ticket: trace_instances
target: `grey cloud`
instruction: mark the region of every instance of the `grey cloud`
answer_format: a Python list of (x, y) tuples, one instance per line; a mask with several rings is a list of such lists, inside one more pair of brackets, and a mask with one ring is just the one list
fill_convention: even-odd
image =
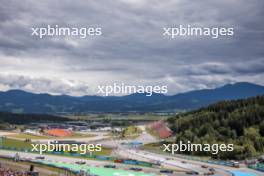
[(12, 75), (0, 74), (0, 88), (4, 90), (15, 89), (19, 89), (27, 91), (35, 92), (40, 93), (63, 94), (78, 95), (82, 95), (89, 94), (93, 93), (86, 84), (83, 83), (70, 80), (60, 80), (44, 78), (36, 78), (19, 75)]
[[(22, 4), (19, 0), (1, 1), (0, 10), (0, 59), (4, 60), (11, 56), (20, 59), (33, 58), (42, 62), (52, 60), (54, 64), (49, 72), (58, 72), (53, 80), (71, 79), (91, 85), (96, 83), (91, 77), (95, 75), (99, 83), (108, 82), (141, 83), (156, 84), (160, 82), (171, 85), (171, 91), (175, 93), (199, 87), (212, 87), (231, 82), (247, 80), (249, 75), (255, 76), (253, 82), (263, 84), (260, 77), (263, 73), (264, 53), (263, 49), (264, 43), (264, 24), (262, 23), (264, 2), (260, 0), (254, 0), (249, 2), (245, 0), (237, 0), (197, 1), (169, 0), (165, 2), (157, 0), (131, 0), (127, 1), (121, 0), (112, 1), (106, 0), (99, 1), (93, 0), (77, 0), (73, 2), (69, 0), (62, 2), (58, 0), (37, 1), (33, 0), (25, 0)], [(235, 28), (235, 35), (230, 38), (215, 39), (196, 37), (186, 39), (182, 38), (171, 40), (162, 36), (162, 27), (180, 25), (178, 24), (205, 26), (226, 26)], [(30, 36), (32, 27), (48, 25), (46, 24), (65, 26), (94, 26), (103, 28), (103, 36), (94, 38), (83, 39), (61, 38), (52, 38), (38, 39)], [(25, 68), (7, 69), (13, 65), (9, 64), (1, 67), (10, 74), (27, 76), (31, 74), (36, 77), (45, 77), (46, 71), (35, 72), (40, 66), (34, 64), (34, 69)], [(32, 91), (38, 91), (42, 86), (32, 88)], [(60, 88), (63, 93), (73, 91)], [(81, 89), (77, 92), (89, 93)], [(60, 92), (56, 89), (48, 92)]]

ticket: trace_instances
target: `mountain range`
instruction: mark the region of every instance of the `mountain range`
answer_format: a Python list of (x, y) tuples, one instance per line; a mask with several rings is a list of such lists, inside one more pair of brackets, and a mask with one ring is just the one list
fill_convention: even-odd
[(150, 97), (145, 94), (139, 94), (139, 93), (123, 96), (109, 96), (105, 97), (99, 96), (87, 96), (77, 97), (65, 95), (36, 94), (27, 92), (20, 90), (11, 90), (4, 92), (0, 92), (0, 111), (20, 113), (43, 113), (47, 114), (72, 113), (109, 112), (173, 112), (189, 110), (200, 108), (219, 101), (242, 99), (260, 95), (264, 95), (264, 86), (254, 84), (245, 82), (240, 82), (233, 84), (228, 84), (224, 86), (213, 89), (196, 90), (169, 96), (161, 94), (154, 94)]

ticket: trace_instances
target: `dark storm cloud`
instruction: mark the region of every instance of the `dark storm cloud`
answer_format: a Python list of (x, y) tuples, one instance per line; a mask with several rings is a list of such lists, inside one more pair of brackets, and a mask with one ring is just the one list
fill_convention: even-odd
[[(180, 92), (197, 88), (210, 88), (232, 82), (249, 80), (256, 83), (264, 84), (261, 77), (264, 73), (264, 31), (263, 16), (264, 2), (260, 0), (254, 0), (249, 2), (245, 0), (197, 1), (169, 0), (165, 2), (156, 0), (117, 0), (113, 1), (105, 0), (100, 1), (92, 0), (61, 1), (57, 0), (38, 1), (32, 0), (26, 0), (22, 3), (18, 0), (2, 0), (0, 7), (0, 58), (1, 68), (0, 73), (10, 74), (18, 76), (35, 77), (29, 80), (33, 85), (38, 79), (51, 80), (50, 75), (54, 75), (57, 79), (76, 80), (74, 84), (79, 85), (78, 81), (91, 85), (115, 82), (154, 84), (168, 84), (170, 93)], [(217, 39), (205, 37), (179, 37), (173, 40), (162, 36), (162, 27), (172, 27), (180, 24), (207, 27), (234, 27), (235, 33), (233, 37), (224, 37)], [(49, 37), (41, 39), (31, 36), (31, 28), (56, 24), (60, 26), (81, 27), (102, 27), (104, 36), (81, 39), (69, 37), (63, 38)], [(58, 86), (52, 84), (48, 87), (43, 80), (43, 86), (47, 87), (46, 92), (57, 92)], [(20, 88), (10, 83), (1, 87)], [(38, 91), (41, 86), (32, 88), (32, 91)], [(70, 89), (66, 91), (62, 89), (62, 93), (71, 93)], [(88, 93), (81, 88), (79, 92)], [(32, 63), (31, 68), (25, 65)], [(61, 87), (66, 84), (60, 82)], [(77, 92), (72, 87), (72, 92)], [(36, 59), (41, 64), (36, 63)], [(56, 91), (52, 90), (54, 86)]]

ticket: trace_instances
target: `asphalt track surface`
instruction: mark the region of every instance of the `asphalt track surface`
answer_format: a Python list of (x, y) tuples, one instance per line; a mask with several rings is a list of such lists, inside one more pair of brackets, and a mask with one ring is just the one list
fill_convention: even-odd
[[(209, 168), (214, 168), (215, 170), (215, 176), (227, 176), (232, 175), (232, 172), (237, 173), (238, 176), (243, 175), (240, 173), (246, 173), (247, 176), (259, 176), (264, 175), (263, 173), (246, 168), (239, 168), (241, 169), (234, 168), (218, 165), (205, 163), (196, 161), (192, 161), (180, 158), (179, 157), (165, 154), (158, 154), (151, 152), (135, 149), (130, 148), (123, 145), (122, 144), (131, 142), (135, 141), (140, 142), (144, 144), (155, 142), (157, 142), (157, 139), (156, 139), (145, 131), (145, 126), (140, 126), (143, 132), (141, 136), (135, 140), (117, 140), (103, 141), (102, 143), (112, 147), (116, 147), (115, 153), (117, 156), (139, 160), (150, 162), (159, 163), (164, 167), (167, 168), (172, 168), (177, 170), (190, 171), (194, 171), (198, 172), (202, 175), (203, 175), (209, 172), (208, 167)], [(207, 166), (208, 168), (204, 168), (201, 166)], [(185, 174), (178, 174), (177, 172), (177, 175), (187, 175)]]
[[(119, 156), (124, 158), (135, 159), (143, 161), (146, 161), (154, 163), (160, 163), (161, 167), (168, 168), (180, 171), (172, 175), (177, 175), (182, 176), (186, 175), (184, 171), (194, 171), (199, 172), (201, 176), (210, 171), (207, 169), (212, 168), (216, 169), (215, 176), (228, 176), (232, 175), (231, 172), (244, 173), (248, 173), (247, 176), (251, 176), (250, 174), (252, 173), (252, 176), (258, 176), (264, 175), (263, 173), (251, 170), (252, 169), (244, 168), (237, 169), (229, 167), (211, 164), (206, 164), (202, 162), (193, 161), (182, 159), (176, 156), (169, 156), (164, 154), (158, 154), (142, 150), (129, 148), (121, 144), (125, 143), (129, 143), (135, 140), (106, 140), (104, 135), (98, 135), (100, 136), (94, 139), (99, 143), (116, 148), (113, 153), (114, 155)], [(109, 162), (94, 160), (87, 160), (76, 158), (70, 157), (66, 157), (55, 155), (45, 155), (45, 161), (52, 162), (62, 162), (68, 164), (74, 164), (78, 161), (85, 161), (88, 166), (95, 167), (101, 167), (105, 165), (109, 164)], [(142, 135), (136, 139), (136, 141), (144, 143), (144, 144), (154, 142), (157, 140), (147, 133), (146, 134), (145, 127), (140, 127), (143, 131)], [(19, 152), (20, 157), (30, 159), (34, 161), (38, 154)], [(142, 168), (148, 173), (154, 173), (159, 176), (159, 168)], [(10, 151), (0, 150), (0, 155), (10, 156), (14, 156), (14, 152)], [(132, 166), (121, 164), (115, 164), (119, 169), (126, 170), (130, 168), (136, 166)], [(203, 168), (204, 165), (209, 166), (207, 168)], [(166, 175), (171, 175), (170, 173)]]
[[(158, 175), (159, 169), (151, 168), (143, 168), (143, 172), (138, 173), (136, 174), (135, 172), (131, 171), (125, 171), (132, 167), (136, 167), (131, 165), (119, 164), (105, 161), (89, 160), (81, 159), (77, 158), (60, 156), (54, 155), (45, 155), (45, 159), (43, 161), (35, 158), (41, 155), (37, 154), (21, 152), (17, 152), (22, 160), (23, 159), (24, 159), (37, 162), (46, 163), (57, 163), (57, 166), (62, 165), (67, 165), (72, 167), (75, 168), (82, 166), (82, 168), (89, 166), (91, 168), (101, 168), (101, 170), (105, 170), (106, 173), (108, 169), (104, 169), (103, 166), (107, 165), (112, 164), (116, 165), (117, 167), (116, 171), (120, 173), (121, 172), (128, 172), (131, 174), (124, 174), (119, 176), (132, 176), (134, 172), (134, 176), (149, 176)], [(15, 155), (14, 151), (0, 150), (0, 154), (1, 156), (5, 156), (14, 157)], [(86, 163), (85, 166), (76, 164), (76, 162), (79, 162), (82, 161)], [(102, 176), (115, 176), (109, 174), (114, 169), (109, 169), (109, 173), (108, 173)]]

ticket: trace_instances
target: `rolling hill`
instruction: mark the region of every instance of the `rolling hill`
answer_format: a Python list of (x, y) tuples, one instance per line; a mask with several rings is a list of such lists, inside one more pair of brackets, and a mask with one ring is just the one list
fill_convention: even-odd
[(141, 112), (170, 112), (197, 109), (222, 100), (229, 100), (242, 99), (264, 94), (264, 87), (259, 85), (243, 82), (240, 83), (230, 84), (214, 89), (197, 90), (179, 94), (168, 96), (161, 94), (154, 94), (148, 98), (145, 94), (133, 94), (119, 97), (115, 96), (104, 97), (96, 96), (88, 96), (76, 97), (65, 95), (56, 96), (48, 94), (36, 94), (27, 92), (20, 90), (12, 90), (4, 92), (0, 92), (0, 111), (4, 111), (20, 113), (78, 113), (101, 112), (130, 112), (134, 111)]

